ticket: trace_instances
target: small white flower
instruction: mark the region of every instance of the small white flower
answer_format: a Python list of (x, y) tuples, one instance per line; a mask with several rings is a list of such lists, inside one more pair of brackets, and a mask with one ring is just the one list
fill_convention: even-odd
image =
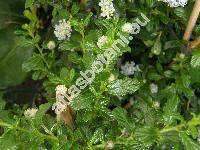
[(171, 7), (180, 7), (178, 6), (185, 7), (183, 6), (187, 5), (187, 0), (161, 0), (164, 2), (169, 3), (167, 4)]
[(69, 21), (65, 22), (67, 21), (64, 19), (62, 20), (61, 21), (60, 19), (59, 24), (55, 25), (55, 30), (54, 32), (55, 36), (59, 39), (57, 40), (62, 40), (69, 39), (71, 37), (71, 33), (72, 31), (71, 26)]
[(97, 45), (100, 49), (104, 44), (108, 43), (108, 37), (106, 36), (102, 36), (100, 38), (99, 36), (97, 43)]
[(124, 137), (128, 137), (129, 135), (129, 133), (127, 129), (125, 128), (120, 132), (123, 134), (120, 134)]
[(134, 63), (134, 61), (130, 61), (132, 62), (126, 62), (126, 64), (121, 66), (121, 73), (127, 76), (132, 75), (134, 75), (134, 73), (140, 71), (140, 70), (139, 66)]
[(114, 148), (114, 144), (113, 141), (108, 141), (106, 145), (106, 149), (109, 149), (110, 150)]
[(116, 79), (115, 75), (111, 73), (109, 79), (108, 77), (108, 82), (111, 82), (115, 80)]
[(115, 9), (113, 5), (113, 0), (101, 0), (99, 3), (100, 8), (101, 6), (101, 12), (102, 10), (101, 15), (103, 17), (107, 17), (105, 18), (110, 19), (113, 15), (115, 11)]
[(34, 108), (28, 108), (28, 109), (24, 111), (25, 118), (30, 119), (31, 119), (35, 118), (36, 112), (37, 114), (38, 109)]
[(49, 41), (47, 45), (48, 49), (51, 50), (55, 48), (55, 42), (53, 41)]
[(66, 89), (65, 85), (58, 85), (56, 88), (56, 103), (53, 104), (52, 109), (53, 110), (54, 110), (57, 115), (60, 115), (61, 113), (62, 112), (68, 107), (69, 103), (70, 102), (65, 101), (65, 99), (64, 95), (65, 95), (67, 91), (67, 87)]
[(157, 101), (155, 102), (153, 102), (153, 107), (155, 108), (159, 108), (160, 107), (160, 103)]
[(134, 31), (133, 26), (131, 23), (125, 23), (122, 27), (122, 31), (128, 33), (133, 33), (133, 29)]
[(158, 92), (158, 88), (157, 84), (151, 83), (150, 86), (150, 90), (152, 94), (154, 94)]

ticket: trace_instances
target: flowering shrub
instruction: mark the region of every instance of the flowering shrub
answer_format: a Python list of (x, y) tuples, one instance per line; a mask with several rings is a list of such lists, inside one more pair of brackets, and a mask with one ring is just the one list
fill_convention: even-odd
[[(13, 2), (0, 2), (0, 7), (11, 14), (0, 23), (0, 39), (2, 47), (9, 41), (13, 42), (2, 48), (0, 68), (2, 75), (0, 85), (2, 92), (0, 92), (0, 149), (92, 149), (156, 149), (199, 150), (200, 146), (200, 53), (199, 42), (195, 40), (200, 34), (200, 25), (198, 20), (191, 38), (192, 43), (182, 40), (195, 0), (142, 0), (138, 1), (132, 0), (83, 0), (79, 1), (71, 0), (25, 0), (25, 11), (23, 7), (23, 0), (19, 2), (14, 0), (14, 4), (21, 3), (20, 7), (16, 5), (17, 11), (12, 10)], [(13, 95), (9, 92), (10, 86), (15, 86), (30, 80), (31, 75), (31, 81), (40, 88), (36, 93), (40, 93), (40, 102), (35, 98), (27, 106), (27, 102), (13, 104), (8, 101), (8, 95)], [(19, 49), (24, 50), (18, 54)], [(29, 89), (30, 83), (25, 89)], [(23, 16), (19, 15), (23, 11)], [(26, 95), (21, 97), (26, 99)], [(7, 22), (9, 18), (11, 23)]]

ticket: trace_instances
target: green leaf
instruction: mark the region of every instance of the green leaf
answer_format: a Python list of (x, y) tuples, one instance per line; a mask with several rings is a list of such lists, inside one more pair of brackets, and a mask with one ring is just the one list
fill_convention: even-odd
[(198, 130), (196, 127), (197, 126), (188, 126), (188, 127), (187, 131), (186, 131), (188, 135), (191, 135), (193, 139), (197, 139), (198, 137), (198, 133), (199, 135)]
[(35, 0), (26, 0), (25, 4), (25, 8), (27, 8), (31, 7), (34, 3)]
[(164, 13), (160, 11), (156, 12), (158, 13), (160, 19), (164, 24), (168, 24), (169, 20), (170, 22), (170, 18), (168, 18), (168, 16)]
[(100, 128), (96, 130), (93, 135), (90, 141), (91, 141), (92, 144), (97, 144), (98, 142), (102, 142), (104, 140), (105, 136), (103, 130)]
[(158, 132), (157, 128), (147, 126), (142, 128), (136, 129), (135, 134), (136, 138), (147, 147), (151, 146), (154, 142), (156, 142), (157, 137), (158, 139)]
[(198, 35), (199, 37), (200, 35), (200, 24), (199, 24), (197, 25), (196, 26), (195, 31)]
[(175, 15), (176, 15), (181, 18), (184, 22), (188, 22), (187, 21), (189, 17), (189, 12), (185, 10), (187, 9), (185, 9), (178, 7), (180, 8), (175, 8), (174, 11)]
[(79, 5), (77, 3), (73, 3), (71, 11), (72, 16), (76, 15), (79, 11), (80, 9)]
[(147, 0), (146, 3), (148, 7), (153, 7), (156, 2), (156, 0)]
[(65, 83), (64, 80), (63, 80), (57, 76), (51, 73), (48, 75), (48, 77), (49, 81), (54, 84), (56, 85), (60, 84), (64, 84)]
[(13, 134), (14, 130), (8, 130), (10, 131), (6, 131), (0, 138), (0, 149), (5, 150), (14, 150), (19, 148), (17, 143), (15, 134)]
[(52, 103), (46, 103), (41, 105), (40, 104), (39, 109), (36, 114), (35, 118), (35, 122), (37, 126), (41, 125), (43, 121), (43, 117), (48, 110), (48, 108), (49, 110), (52, 105)]
[(72, 51), (80, 47), (80, 43), (77, 41), (65, 41), (59, 45), (59, 48), (65, 51)]
[(186, 133), (181, 131), (179, 134), (179, 138), (180, 137), (182, 142), (186, 149), (187, 150), (199, 150), (200, 146), (200, 144), (199, 144), (189, 137)]
[(142, 85), (144, 84), (136, 79), (126, 78), (123, 79), (121, 79), (115, 80), (110, 83), (109, 84), (107, 87), (108, 88), (108, 92), (113, 95), (118, 96), (124, 96), (128, 94), (132, 94), (138, 90)]
[(13, 22), (21, 22), (23, 18), (24, 18), (22, 14), (23, 14), (24, 6), (24, 0), (1, 0), (0, 3), (0, 29), (10, 26), (12, 24), (16, 24)]
[(181, 47), (182, 44), (183, 46), (183, 42), (182, 42), (178, 40), (174, 40), (170, 41), (167, 41), (164, 46), (164, 50), (175, 48), (177, 48)]
[(196, 115), (197, 114), (192, 114), (193, 116), (193, 118), (187, 122), (187, 125), (190, 126), (195, 126), (200, 125), (200, 114)]
[(0, 29), (0, 74), (1, 74), (0, 79), (0, 87), (4, 88), (8, 86), (12, 86), (22, 83), (26, 76), (26, 74), (22, 69), (22, 63), (30, 57), (32, 53), (33, 48), (29, 46), (27, 46), (27, 43), (24, 43), (22, 38), (20, 37), (16, 37), (14, 34), (15, 27), (9, 27), (8, 28)]
[(148, 74), (148, 78), (151, 80), (153, 80), (157, 81), (163, 78), (162, 76), (155, 72), (149, 72)]
[(25, 72), (28, 72), (34, 70), (44, 70), (44, 64), (42, 59), (40, 55), (41, 54), (38, 54), (34, 53), (33, 56), (23, 63), (22, 67)]
[(84, 21), (84, 26), (87, 26), (88, 25), (93, 14), (91, 11), (87, 16), (85, 20)]
[(115, 108), (112, 112), (112, 114), (118, 123), (120, 127), (127, 128), (125, 129), (131, 130), (135, 127), (134, 123), (131, 123), (129, 119), (127, 117), (127, 113), (125, 109), (121, 108)]
[(155, 42), (153, 48), (152, 46), (151, 52), (156, 55), (159, 55), (161, 52), (162, 48), (162, 44), (160, 40), (160, 36), (159, 35)]
[(180, 101), (178, 96), (177, 95), (173, 95), (173, 96), (168, 98), (167, 103), (166, 102), (164, 109), (163, 107), (164, 113), (164, 120), (166, 124), (171, 124), (174, 120), (174, 119), (178, 117), (177, 114), (177, 110), (179, 102)]
[(195, 68), (200, 66), (200, 49), (198, 49), (198, 50), (194, 52), (192, 57), (191, 60), (191, 66)]
[(3, 98), (3, 94), (4, 93), (0, 92), (0, 111), (4, 109), (6, 104), (5, 100)]
[(89, 109), (93, 108), (92, 107), (92, 104), (95, 100), (95, 96), (91, 93), (89, 92), (85, 92), (87, 93), (82, 94), (79, 96), (73, 99), (74, 100), (70, 102), (70, 104), (74, 110)]

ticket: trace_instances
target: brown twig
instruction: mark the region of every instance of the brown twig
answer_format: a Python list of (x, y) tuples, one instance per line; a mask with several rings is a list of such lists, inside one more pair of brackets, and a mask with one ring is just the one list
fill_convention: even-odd
[(198, 47), (199, 45), (200, 47), (200, 37), (197, 37), (196, 39), (189, 44), (189, 48), (192, 50)]

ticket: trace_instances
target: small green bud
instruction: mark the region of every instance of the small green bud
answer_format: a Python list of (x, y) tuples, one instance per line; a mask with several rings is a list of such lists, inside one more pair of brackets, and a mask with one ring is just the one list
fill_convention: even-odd
[(185, 54), (182, 53), (178, 56), (182, 59), (186, 58), (185, 57)]

